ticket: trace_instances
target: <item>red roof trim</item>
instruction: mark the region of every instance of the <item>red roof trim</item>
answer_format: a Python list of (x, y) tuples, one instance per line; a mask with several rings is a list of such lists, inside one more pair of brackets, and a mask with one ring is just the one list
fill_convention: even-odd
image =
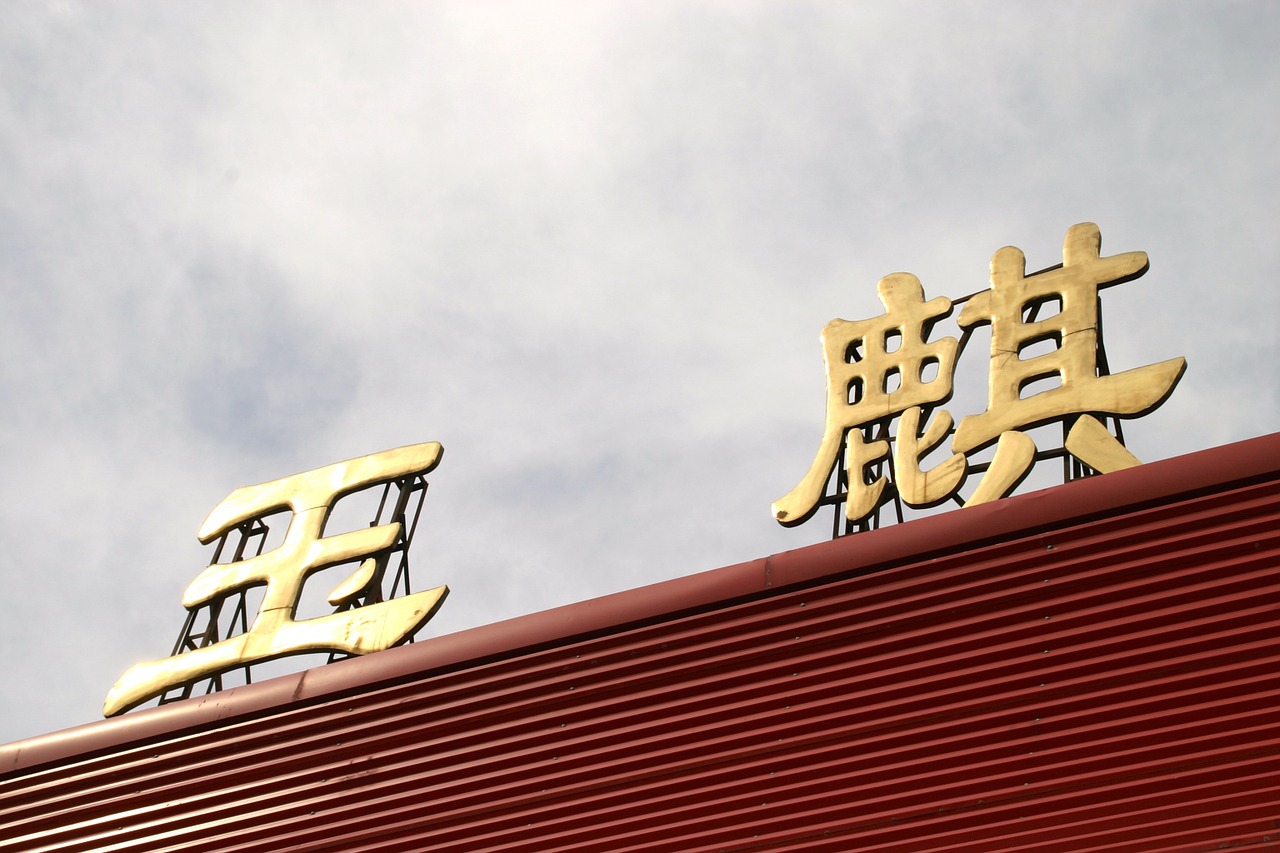
[(1280, 433), (1278, 433), (1098, 477), (1090, 478), (980, 506), (935, 515), (870, 533), (841, 539), (532, 614), (230, 690), (0, 746), (0, 775), (233, 718), (241, 718), (346, 692), (587, 635), (784, 587), (882, 566), (1010, 535), (1051, 529), (1120, 509), (1160, 502), (1241, 481), (1268, 479), (1280, 472)]

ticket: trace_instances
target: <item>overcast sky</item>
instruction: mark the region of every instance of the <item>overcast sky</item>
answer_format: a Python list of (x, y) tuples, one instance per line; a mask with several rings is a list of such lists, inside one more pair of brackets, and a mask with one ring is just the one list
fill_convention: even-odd
[[(1280, 4), (1266, 2), (888, 3), (645, 3), (4, 3), (0, 13), (0, 496), (0, 681), (0, 743), (96, 720), (108, 688), (130, 664), (166, 655), (182, 622), (181, 592), (212, 556), (194, 537), (204, 516), (232, 489), (412, 442), (444, 443), (413, 558), (415, 582), (453, 590), (423, 638), (803, 546), (826, 538), (826, 524), (781, 529), (769, 505), (796, 485), (818, 449), (825, 391), (818, 335), (826, 321), (878, 316), (877, 279), (900, 269), (919, 276), (929, 297), (982, 290), (993, 251), (1018, 245), (1034, 270), (1057, 263), (1068, 226), (1097, 221), (1107, 253), (1146, 250), (1152, 266), (1144, 278), (1104, 291), (1107, 348), (1114, 371), (1185, 355), (1190, 367), (1171, 400), (1125, 433), (1140, 459), (1159, 460), (1271, 432), (1278, 426)], [(986, 400), (956, 397), (953, 413), (981, 412)]]

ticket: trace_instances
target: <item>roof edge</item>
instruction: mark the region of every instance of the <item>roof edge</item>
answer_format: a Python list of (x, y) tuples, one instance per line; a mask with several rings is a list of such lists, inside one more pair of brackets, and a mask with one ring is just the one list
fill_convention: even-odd
[(1280, 471), (1280, 432), (1096, 477), (1088, 478), (978, 506), (943, 513), (880, 529), (522, 616), (264, 681), (35, 737), (0, 746), (0, 776), (169, 734), (331, 697), (343, 693), (602, 632), (625, 625), (649, 621), (747, 596), (897, 562), (924, 554), (961, 548), (1007, 535), (1063, 526), (1081, 519), (1250, 480), (1274, 478)]

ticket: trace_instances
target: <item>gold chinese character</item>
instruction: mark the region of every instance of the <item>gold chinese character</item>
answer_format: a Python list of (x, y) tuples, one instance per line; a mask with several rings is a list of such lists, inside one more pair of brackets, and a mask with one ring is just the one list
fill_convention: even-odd
[[(990, 322), (992, 330), (988, 409), (962, 419), (952, 440), (952, 450), (964, 454), (997, 441), (996, 454), (986, 475), (967, 505), (998, 499), (1011, 491), (1030, 469), (1036, 449), (1032, 438), (1018, 430), (1076, 416), (1064, 445), (1071, 454), (1101, 473), (1140, 464), (1094, 415), (1141, 415), (1155, 408), (1169, 395), (1185, 368), (1185, 359), (1177, 358), (1111, 375), (1098, 375), (1099, 322), (1098, 289), (1142, 276), (1148, 267), (1147, 254), (1138, 251), (1100, 258), (1101, 239), (1098, 227), (1090, 222), (1072, 226), (1065, 237), (1062, 266), (1027, 277), (1023, 252), (1010, 246), (997, 251), (991, 261), (991, 289), (975, 295), (965, 306), (956, 322), (965, 329)], [(1029, 348), (1046, 341), (1053, 341), (1057, 348), (1043, 355), (1023, 356)], [(1056, 378), (1057, 386), (1023, 396), (1032, 383)], [(1041, 318), (1037, 315), (1046, 309), (1054, 313)]]
[[(328, 652), (363, 654), (387, 649), (406, 639), (435, 613), (448, 591), (447, 586), (361, 606), (356, 603), (379, 579), (389, 550), (403, 537), (400, 521), (327, 536), (322, 535), (333, 503), (342, 495), (370, 486), (425, 474), (437, 465), (443, 450), (438, 442), (428, 442), (390, 450), (254, 486), (236, 489), (211, 512), (197, 535), (206, 544), (243, 524), (288, 507), (293, 513), (282, 545), (268, 552), (227, 563), (210, 565), (188, 586), (182, 601), (190, 611), (252, 586), (266, 584), (257, 616), (245, 633), (170, 657), (131, 666), (113, 687), (104, 703), (104, 716), (116, 715), (173, 687), (252, 663), (299, 653)], [(331, 592), (328, 599), (340, 612), (311, 619), (294, 620), (305, 578), (314, 571), (359, 560), (359, 568)]]
[[(888, 458), (887, 422), (899, 413), (903, 416), (893, 453), (895, 485), (904, 501), (913, 506), (926, 506), (944, 499), (958, 486), (965, 473), (965, 458), (956, 454), (926, 473), (919, 469), (919, 460), (948, 435), (953, 421), (946, 412), (939, 412), (922, 434), (919, 430), (923, 409), (950, 399), (958, 341), (952, 337), (926, 342), (933, 324), (951, 314), (951, 300), (941, 296), (926, 302), (920, 280), (908, 273), (897, 273), (880, 279), (877, 290), (886, 313), (874, 319), (854, 322), (837, 319), (827, 324), (821, 335), (827, 379), (826, 422), (820, 448), (807, 474), (792, 491), (772, 505), (775, 519), (788, 526), (801, 523), (814, 513), (844, 444), (847, 482), (846, 517), (856, 521), (868, 516), (880, 504), (886, 483), (884, 476), (869, 473), (870, 467)], [(862, 428), (880, 424), (882, 432), (871, 441)]]

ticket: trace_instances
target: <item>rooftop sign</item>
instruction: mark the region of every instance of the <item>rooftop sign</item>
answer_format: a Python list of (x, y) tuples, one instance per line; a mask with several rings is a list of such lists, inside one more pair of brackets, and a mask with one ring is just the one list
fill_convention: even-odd
[[(438, 609), (448, 591), (446, 585), (418, 593), (409, 593), (407, 554), (427, 485), (423, 475), (437, 467), (443, 448), (435, 441), (393, 449), (265, 483), (236, 489), (211, 511), (197, 534), (202, 543), (220, 541), (212, 563), (188, 587), (182, 600), (190, 615), (171, 657), (134, 665), (114, 684), (104, 704), (104, 716), (114, 716), (177, 687), (185, 699), (195, 682), (211, 678), (219, 688), (221, 673), (284, 656), (316, 652), (357, 655), (384, 650), (409, 639)], [(324, 536), (332, 505), (343, 495), (382, 485), (382, 501), (371, 527)], [(294, 620), (306, 576), (325, 568), (359, 561), (358, 568), (327, 595), (334, 614), (302, 620)], [(283, 509), (293, 510), (282, 545), (261, 553), (267, 530), (263, 519)], [(245, 594), (249, 588), (266, 585), (253, 623), (248, 625)], [(391, 558), (400, 556), (388, 597), (384, 601), (384, 580)], [(231, 561), (218, 562), (232, 534), (239, 534)], [(232, 607), (231, 628), (223, 632), (219, 622)], [(257, 539), (258, 554), (245, 557), (246, 544)], [(203, 610), (208, 620), (202, 628), (196, 625), (197, 613)], [(384, 510), (388, 511), (389, 523), (380, 523)], [(417, 495), (417, 505), (410, 513), (410, 500)], [(387, 503), (394, 484), (397, 496)], [(238, 620), (240, 633), (232, 635)]]
[[(1171, 393), (1186, 367), (1181, 357), (1110, 375), (1101, 340), (1099, 289), (1139, 278), (1149, 267), (1144, 251), (1102, 257), (1100, 229), (1092, 222), (1071, 226), (1064, 241), (1062, 264), (1027, 276), (1023, 252), (1011, 246), (998, 250), (991, 260), (990, 289), (954, 301), (942, 296), (926, 301), (920, 281), (907, 272), (881, 278), (877, 290), (887, 313), (873, 319), (853, 322), (837, 319), (827, 324), (821, 335), (827, 380), (826, 424), (817, 455), (799, 485), (772, 505), (775, 519), (787, 526), (803, 523), (823, 504), (845, 503), (846, 530), (865, 529), (868, 521), (890, 499), (918, 509), (956, 500), (968, 475), (981, 471), (981, 480), (963, 505), (991, 502), (1011, 493), (1043, 455), (1026, 429), (1062, 421), (1064, 437), (1059, 455), (1068, 454), (1091, 472), (1104, 473), (1141, 464), (1119, 440), (1118, 418), (1140, 416), (1156, 408)], [(974, 327), (991, 326), (987, 410), (965, 416), (954, 430), (952, 415), (938, 407), (951, 400), (955, 366)], [(932, 327), (966, 302), (956, 322), (964, 331), (961, 339), (945, 337), (930, 341)], [(950, 436), (952, 454), (926, 471), (920, 461)], [(970, 455), (994, 444), (991, 462), (974, 466)], [(1116, 425), (1116, 435), (1105, 426), (1108, 417)], [(1046, 379), (1053, 387), (1031, 389)], [(826, 492), (835, 471), (834, 493)], [(896, 436), (889, 427), (898, 419)]]

